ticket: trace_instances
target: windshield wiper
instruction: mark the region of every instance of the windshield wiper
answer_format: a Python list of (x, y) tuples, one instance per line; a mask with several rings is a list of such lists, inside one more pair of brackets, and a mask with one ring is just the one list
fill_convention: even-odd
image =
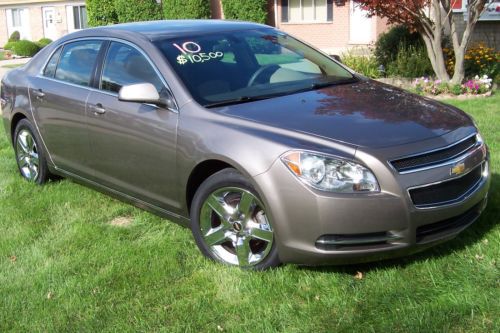
[(225, 106), (244, 103), (262, 100), (271, 98), (276, 96), (276, 94), (271, 95), (270, 93), (269, 95), (253, 96), (243, 96), (233, 99), (226, 100), (218, 102), (211, 103), (203, 105), (205, 108), (209, 108)]
[(262, 95), (254, 96), (242, 96), (237, 98), (225, 100), (218, 102), (210, 103), (202, 105), (206, 108), (220, 107), (225, 106), (245, 103), (250, 102), (263, 100), (281, 96), (289, 95), (302, 92), (319, 89), (330, 86), (351, 83), (357, 82), (358, 81), (355, 77), (325, 82), (317, 82), (313, 83), (308, 86), (304, 87), (294, 90)]
[(356, 78), (352, 77), (353, 78), (349, 78), (338, 80), (323, 82), (315, 82), (311, 84), (311, 88), (314, 90), (315, 89), (319, 89), (331, 86), (344, 84), (353, 83), (354, 83), (358, 81)]

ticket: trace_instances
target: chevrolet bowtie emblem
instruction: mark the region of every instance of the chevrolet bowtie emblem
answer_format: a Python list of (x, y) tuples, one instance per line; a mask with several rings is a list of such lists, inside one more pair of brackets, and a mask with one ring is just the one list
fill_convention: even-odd
[(458, 175), (463, 174), (465, 170), (465, 166), (464, 162), (461, 162), (455, 165), (451, 168), (451, 175)]

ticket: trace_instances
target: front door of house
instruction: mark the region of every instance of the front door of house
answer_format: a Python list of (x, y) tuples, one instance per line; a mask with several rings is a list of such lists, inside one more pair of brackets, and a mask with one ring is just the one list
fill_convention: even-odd
[(58, 38), (55, 23), (55, 7), (43, 7), (42, 10), (44, 33), (44, 37), (47, 38), (54, 40)]
[(357, 3), (351, 0), (350, 5), (350, 26), (349, 43), (352, 44), (363, 44), (363, 45), (371, 43), (373, 41), (372, 32), (372, 18), (367, 17), (367, 12)]

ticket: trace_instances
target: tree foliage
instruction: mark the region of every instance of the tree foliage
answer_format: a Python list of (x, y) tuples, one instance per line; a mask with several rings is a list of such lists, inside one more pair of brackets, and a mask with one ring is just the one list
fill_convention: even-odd
[(117, 14), (115, 10), (114, 0), (86, 0), (86, 6), (88, 18), (88, 24), (92, 27), (105, 25), (114, 24), (118, 22), (118, 18)]
[(165, 19), (206, 19), (211, 17), (210, 1), (206, 0), (163, 0), (162, 3), (163, 10), (163, 14)]
[(230, 19), (247, 21), (251, 21), (261, 23), (265, 23), (267, 19), (267, 0), (222, 0), (223, 9), (224, 15), (226, 19)]
[(156, 20), (162, 19), (162, 12), (159, 4), (154, 0), (114, 0), (115, 9), (119, 23)]
[(451, 80), (454, 83), (460, 83), (464, 77), (464, 58), (466, 49), (471, 40), (472, 32), (479, 17), (483, 11), (487, 0), (468, 0), (466, 28), (462, 36), (459, 36), (455, 22), (453, 18), (452, 6), (458, 0), (356, 0), (357, 3), (367, 9), (371, 15), (376, 15), (387, 18), (390, 23), (395, 23), (402, 24), (421, 35), (425, 43), (428, 55), (435, 73), (438, 78), (445, 81), (449, 81), (450, 77), (447, 72), (444, 57), (442, 43), (445, 31), (449, 31), (456, 60), (453, 76)]

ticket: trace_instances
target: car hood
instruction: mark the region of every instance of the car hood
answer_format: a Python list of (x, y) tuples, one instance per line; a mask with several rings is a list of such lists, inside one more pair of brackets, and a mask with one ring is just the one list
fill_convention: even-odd
[(306, 133), (358, 146), (373, 147), (383, 147), (414, 142), (442, 135), (462, 127), (472, 126), (472, 121), (464, 112), (452, 107), (405, 91), (391, 86), (373, 81), (362, 80), (355, 83), (343, 84), (301, 93), (220, 108), (218, 112), (284, 129)]

